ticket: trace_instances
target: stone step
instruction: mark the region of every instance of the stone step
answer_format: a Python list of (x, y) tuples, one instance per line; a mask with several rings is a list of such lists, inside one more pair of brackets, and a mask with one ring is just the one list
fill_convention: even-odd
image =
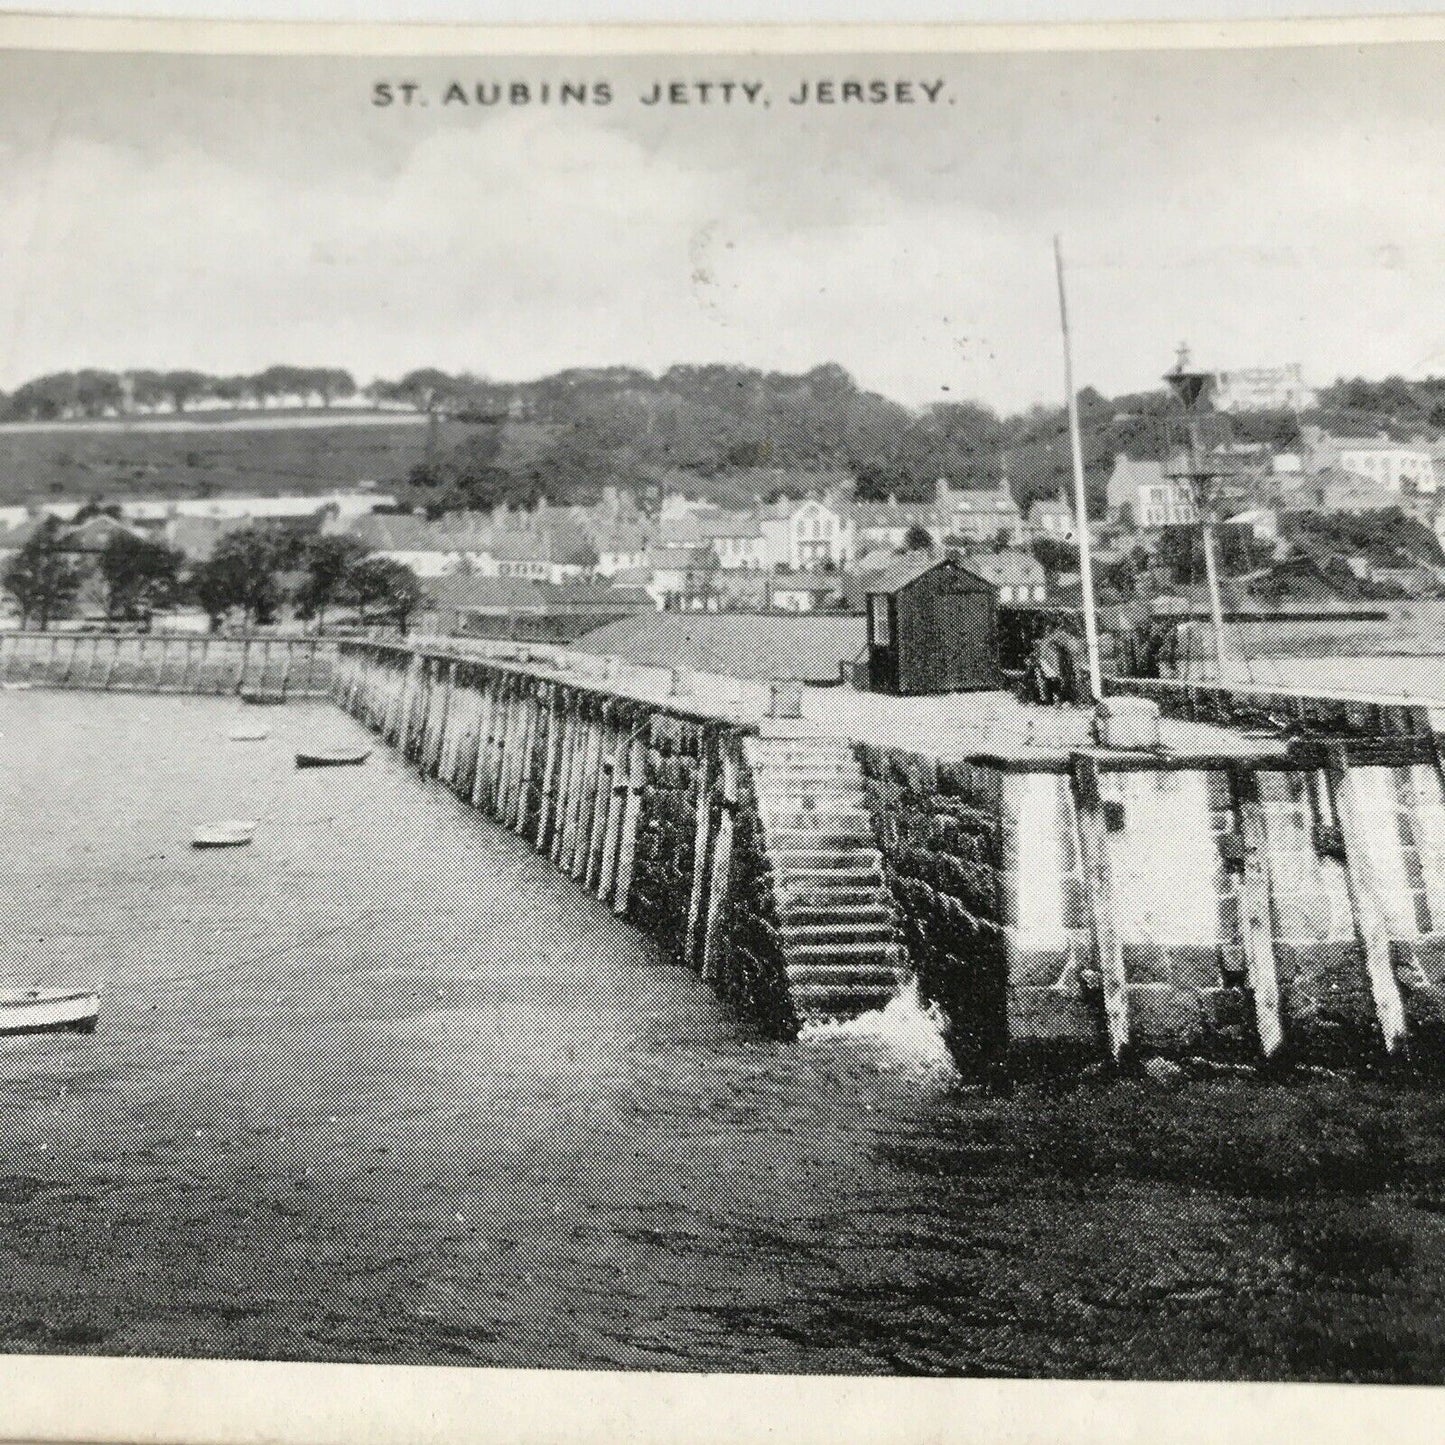
[(853, 868), (841, 869), (799, 868), (775, 872), (775, 883), (779, 893), (792, 897), (808, 895), (827, 899), (841, 893), (857, 897), (858, 902), (874, 897), (883, 885), (879, 871)]
[(853, 916), (834, 917), (814, 922), (798, 923), (786, 916), (781, 919), (781, 929), (787, 946), (829, 943), (868, 942), (892, 944), (894, 940), (892, 920), (880, 909), (878, 917), (870, 919)]
[(801, 963), (848, 960), (882, 961), (885, 957), (892, 961), (898, 950), (891, 941), (853, 939), (841, 942), (789, 940), (787, 950), (789, 960)]
[(867, 830), (869, 836), (873, 837), (871, 816), (862, 808), (847, 806), (836, 806), (802, 809), (788, 803), (781, 808), (767, 806), (767, 800), (764, 800), (763, 815), (765, 826), (774, 832), (791, 830), (804, 831), (815, 829), (852, 829)]
[(757, 778), (759, 797), (770, 800), (779, 800), (796, 797), (801, 794), (818, 792), (837, 800), (847, 799), (854, 807), (863, 807), (864, 795), (856, 781), (841, 773), (801, 773), (784, 775), (777, 774)]
[(784, 851), (800, 848), (821, 848), (833, 850), (859, 848), (868, 848), (877, 851), (877, 841), (872, 831), (832, 828), (772, 828), (767, 830), (769, 839), (774, 849)]
[(877, 909), (880, 905), (879, 892), (876, 886), (860, 887), (824, 888), (804, 886), (789, 892), (779, 891), (777, 898), (780, 915), (790, 919), (806, 917), (812, 920), (837, 917), (848, 907)]
[(814, 904), (805, 899), (783, 900), (780, 904), (780, 919), (785, 930), (796, 927), (845, 925), (866, 926), (875, 924), (891, 925), (892, 915), (888, 904), (880, 898), (876, 890), (870, 890), (860, 902), (849, 902), (826, 900)]
[(881, 866), (881, 857), (876, 847), (870, 843), (854, 843), (842, 846), (808, 846), (776, 845), (769, 851), (779, 872), (791, 872), (806, 868), (857, 868), (871, 870)]
[(833, 967), (821, 965), (787, 965), (786, 972), (791, 986), (795, 989), (800, 986), (814, 985), (870, 987), (892, 991), (899, 985), (898, 971), (889, 966), (844, 965)]
[(795, 1006), (803, 1016), (850, 1017), (884, 1006), (898, 995), (899, 987), (896, 979), (891, 986), (876, 984), (797, 984), (790, 989)]

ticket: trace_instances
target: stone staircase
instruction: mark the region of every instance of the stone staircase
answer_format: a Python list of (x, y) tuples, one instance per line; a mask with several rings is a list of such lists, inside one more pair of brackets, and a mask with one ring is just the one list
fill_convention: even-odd
[(767, 853), (773, 868), (774, 892), (790, 992), (800, 1021), (843, 1020), (880, 1008), (898, 994), (906, 968), (865, 796), (862, 773), (850, 744), (836, 739), (798, 735), (749, 738), (747, 748)]

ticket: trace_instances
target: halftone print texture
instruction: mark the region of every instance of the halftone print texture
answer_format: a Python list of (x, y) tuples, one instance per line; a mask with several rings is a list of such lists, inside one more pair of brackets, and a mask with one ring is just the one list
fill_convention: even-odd
[(1445, 1383), (1445, 380), (1440, 375), (1441, 44), (1086, 49), (817, 54), (502, 56), (207, 55), (39, 50), (0, 23), (0, 1152), (0, 1352), (629, 1371)]

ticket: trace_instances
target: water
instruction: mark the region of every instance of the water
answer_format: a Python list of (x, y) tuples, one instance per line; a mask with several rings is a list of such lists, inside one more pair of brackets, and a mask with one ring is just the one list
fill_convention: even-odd
[[(956, 1224), (901, 1187), (880, 1148), (952, 1098), (951, 1074), (934, 1022), (908, 998), (876, 1017), (780, 1044), (748, 1038), (695, 975), (659, 963), (651, 944), (513, 838), (378, 748), (363, 769), (295, 771), (297, 745), (366, 736), (326, 704), (257, 709), (229, 700), (34, 693), (0, 693), (0, 843), (10, 881), (0, 904), (7, 981), (104, 986), (98, 1034), (0, 1041), (0, 1115), (8, 1174), (0, 1183), (0, 1332), (9, 1348), (531, 1365), (866, 1370), (908, 1367), (885, 1297), (901, 1259), (956, 1249)], [(254, 845), (238, 850), (192, 851), (193, 827), (231, 816), (259, 819)], [(266, 741), (232, 742), (231, 732), (263, 721)], [(934, 1368), (958, 1363), (941, 1334)]]

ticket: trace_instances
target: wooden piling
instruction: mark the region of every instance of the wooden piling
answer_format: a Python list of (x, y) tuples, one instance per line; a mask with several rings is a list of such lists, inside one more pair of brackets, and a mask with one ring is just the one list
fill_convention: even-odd
[(704, 921), (703, 911), (706, 894), (707, 855), (711, 832), (713, 773), (712, 745), (705, 735), (698, 770), (690, 895), (683, 951), (684, 961), (691, 967), (699, 967), (698, 946), (700, 929)]
[(1107, 828), (1099, 786), (1099, 775), (1096, 760), (1078, 752), (1070, 759), (1078, 843), (1089, 915), (1092, 957), (1102, 988), (1105, 1030), (1109, 1050), (1116, 1064), (1125, 1059), (1130, 1043), (1128, 980), (1114, 914), (1111, 871), (1108, 857)]
[(720, 806), (715, 839), (712, 846), (712, 862), (707, 883), (707, 896), (700, 971), (703, 978), (713, 983), (718, 976), (722, 944), (722, 920), (730, 889), (736, 805), (738, 800), (739, 774), (738, 760), (728, 740), (720, 741)]
[(636, 843), (641, 811), (641, 796), (647, 750), (647, 744), (641, 735), (634, 735), (627, 751), (627, 793), (624, 809), (613, 903), (614, 914), (625, 916), (629, 908), (636, 853)]
[(1386, 1053), (1392, 1057), (1403, 1054), (1406, 1043), (1406, 1024), (1403, 1001), (1393, 963), (1387, 918), (1370, 861), (1369, 821), (1360, 808), (1344, 745), (1335, 744), (1328, 747), (1326, 775), (1328, 791), (1344, 843), (1346, 880), (1354, 911), (1376, 1013)]
[(1266, 838), (1257, 771), (1240, 764), (1230, 771), (1231, 790), (1244, 851), (1243, 870), (1240, 885), (1241, 927), (1253, 1012), (1262, 1056), (1267, 1062), (1276, 1056), (1284, 1040), (1269, 878), (1266, 862)]

